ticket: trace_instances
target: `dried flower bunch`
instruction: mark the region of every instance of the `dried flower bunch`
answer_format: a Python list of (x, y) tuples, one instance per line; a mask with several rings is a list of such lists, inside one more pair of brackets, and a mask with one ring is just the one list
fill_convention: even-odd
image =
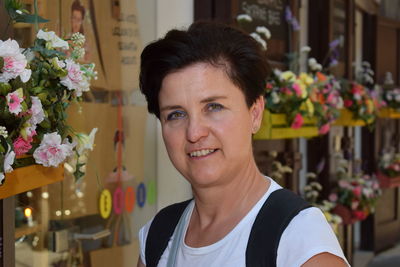
[[(90, 90), (90, 80), (96, 77), (93, 64), (79, 64), (79, 60), (83, 55), (82, 47), (86, 39), (81, 33), (76, 33), (68, 40), (64, 40), (51, 31), (39, 30), (37, 34), (32, 47), (22, 49), (16, 41), (11, 39), (0, 41), (0, 181), (3, 182), (6, 173), (16, 168), (34, 164), (40, 164), (46, 167), (55, 167), (70, 158), (87, 155), (87, 151), (93, 148), (95, 130), (89, 135), (82, 133), (77, 133), (66, 123), (67, 115), (66, 111), (72, 102), (78, 102), (82, 100), (82, 93)], [(39, 16), (27, 13), (20, 2), (15, 0), (9, 0), (5, 2), (11, 21), (20, 22), (44, 21)], [(74, 174), (77, 179), (85, 174), (79, 169), (87, 163), (81, 161), (75, 166)], [(70, 56), (65, 53), (69, 50)]]
[(307, 175), (307, 185), (303, 188), (304, 194), (304, 198), (311, 204), (316, 207), (320, 208), (328, 222), (331, 226), (335, 233), (338, 234), (338, 226), (343, 222), (340, 216), (333, 213), (332, 211), (336, 204), (327, 200), (320, 200), (320, 194), (322, 190), (322, 185), (318, 181), (316, 173), (309, 172)]

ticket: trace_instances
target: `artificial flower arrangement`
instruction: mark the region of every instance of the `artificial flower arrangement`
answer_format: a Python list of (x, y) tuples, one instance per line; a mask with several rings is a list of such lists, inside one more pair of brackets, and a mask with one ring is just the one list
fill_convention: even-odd
[[(301, 128), (307, 121), (317, 125), (319, 134), (325, 134), (329, 131), (331, 123), (339, 117), (339, 109), (343, 107), (343, 102), (339, 92), (340, 84), (332, 75), (326, 75), (321, 72), (323, 67), (313, 58), (308, 59), (308, 72), (300, 72), (299, 67), (300, 57), (304, 56), (308, 58), (308, 54), (311, 50), (311, 47), (304, 47), (300, 49), (300, 53), (294, 52), (287, 54), (289, 61), (289, 71), (283, 71), (275, 69), (267, 79), (266, 98), (265, 108), (272, 113), (279, 114), (277, 113), (286, 114), (287, 122), (286, 126), (295, 129)], [(249, 34), (266, 49), (267, 47), (267, 40), (271, 38), (271, 33), (266, 27), (256, 27), (255, 31)], [(298, 31), (299, 27), (297, 20), (292, 14), (288, 6), (285, 11), (285, 18), (289, 26), (289, 30)], [(241, 14), (236, 18), (240, 25), (253, 21), (251, 17), (245, 14)]]
[[(10, 173), (16, 168), (35, 164), (39, 164), (45, 167), (56, 167), (68, 160), (73, 165), (70, 169), (77, 180), (84, 175), (88, 151), (93, 149), (94, 135), (98, 129), (93, 129), (89, 135), (75, 132), (66, 122), (67, 116), (66, 112), (71, 103), (81, 101), (83, 92), (89, 91), (90, 80), (97, 77), (93, 64), (80, 64), (79, 59), (83, 56), (85, 37), (79, 33), (73, 34), (69, 40), (60, 39), (54, 32), (45, 30), (38, 30), (33, 47), (22, 49), (16, 41), (11, 39), (0, 41), (0, 180), (2, 184), (6, 173)], [(44, 21), (37, 14), (31, 15), (22, 7), (19, 1), (9, 0), (5, 2), (8, 13), (12, 22), (33, 22)]]
[(353, 115), (353, 119), (358, 120), (362, 120), (368, 125), (372, 125), (376, 118), (378, 109), (384, 105), (379, 99), (378, 88), (374, 85), (374, 81), (372, 77), (374, 73), (369, 63), (367, 62), (363, 62), (360, 70), (356, 71), (356, 81), (352, 81), (342, 80), (342, 86), (340, 92), (344, 102), (344, 107), (351, 111)]
[(382, 88), (381, 95), (382, 93), (382, 99), (387, 107), (391, 108), (396, 111), (400, 113), (400, 88), (395, 86), (391, 72), (387, 72), (385, 76), (385, 80), (383, 85)]
[(381, 158), (378, 165), (377, 177), (378, 177), (380, 184), (382, 188), (392, 188), (400, 186), (400, 153), (395, 153), (392, 152), (388, 153), (384, 153)]
[(322, 190), (322, 185), (318, 181), (316, 173), (309, 172), (307, 175), (307, 183), (303, 190), (303, 194), (305, 199), (312, 205), (321, 209), (326, 219), (331, 226), (335, 233), (338, 234), (338, 227), (342, 222), (342, 218), (338, 215), (332, 212), (336, 204), (328, 200), (320, 200), (320, 194)]
[(337, 175), (338, 180), (337, 182), (337, 186), (329, 196), (329, 200), (337, 204), (336, 205), (333, 211), (342, 217), (344, 223), (349, 224), (366, 219), (367, 215), (374, 213), (377, 200), (381, 194), (381, 189), (378, 181), (374, 175), (371, 176), (361, 173), (350, 175), (348, 171), (348, 161), (343, 158), (339, 159)]
[(388, 177), (392, 178), (396, 177), (400, 177), (400, 153), (394, 154), (396, 153), (387, 153), (382, 156), (382, 157), (379, 163), (379, 171)]
[[(316, 124), (319, 130), (319, 134), (326, 134), (329, 130), (331, 125), (339, 116), (339, 110), (344, 104), (339, 92), (340, 84), (332, 75), (326, 75), (321, 72), (322, 66), (313, 57), (308, 60), (309, 73), (303, 72), (298, 75), (291, 71), (282, 72), (275, 69), (268, 83), (266, 93), (266, 108), (273, 113), (284, 113), (288, 115), (288, 122), (290, 126), (295, 129), (302, 127), (304, 123), (304, 118), (316, 118)], [(307, 54), (311, 49), (307, 47), (303, 47), (300, 52)]]

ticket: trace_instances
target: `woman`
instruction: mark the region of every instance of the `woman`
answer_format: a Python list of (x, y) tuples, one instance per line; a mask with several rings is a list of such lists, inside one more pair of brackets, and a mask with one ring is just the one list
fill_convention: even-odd
[[(271, 201), (269, 197), (280, 191), (280, 186), (258, 170), (252, 152), (252, 136), (260, 127), (264, 105), (263, 97), (268, 68), (264, 54), (256, 41), (242, 32), (225, 25), (204, 23), (195, 23), (186, 31), (172, 30), (162, 39), (147, 46), (141, 56), (140, 86), (147, 99), (149, 112), (154, 113), (161, 122), (163, 138), (170, 158), (175, 167), (191, 183), (194, 199), (185, 203), (175, 217), (180, 220), (171, 223), (173, 206), (162, 211), (139, 231), (140, 251), (138, 266), (248, 266), (255, 245), (251, 239), (256, 218), (266, 204)], [(277, 246), (271, 255), (276, 255), (271, 266), (347, 266), (347, 262), (333, 233), (321, 212), (316, 208), (301, 207), (282, 229), (282, 233), (277, 238)], [(264, 218), (267, 223), (276, 219), (275, 214), (268, 213)], [(166, 233), (167, 225), (173, 225), (173, 233)], [(162, 239), (166, 240), (164, 246), (157, 243)], [(274, 206), (276, 211), (280, 210), (279, 202)], [(166, 218), (164, 213), (170, 213)]]

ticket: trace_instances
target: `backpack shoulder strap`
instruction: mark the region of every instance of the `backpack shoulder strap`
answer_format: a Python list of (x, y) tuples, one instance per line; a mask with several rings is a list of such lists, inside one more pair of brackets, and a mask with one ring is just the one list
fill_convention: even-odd
[(157, 213), (152, 222), (147, 236), (145, 248), (146, 267), (156, 267), (164, 251), (167, 247), (169, 241), (181, 216), (185, 209), (192, 199), (186, 201), (168, 206)]
[(280, 189), (275, 191), (268, 197), (258, 214), (252, 227), (247, 246), (246, 253), (246, 266), (250, 267), (254, 266), (261, 267), (276, 267), (277, 252), (280, 239), (283, 232), (293, 218), (302, 210), (311, 206), (304, 200), (304, 199), (292, 192), (286, 189)]

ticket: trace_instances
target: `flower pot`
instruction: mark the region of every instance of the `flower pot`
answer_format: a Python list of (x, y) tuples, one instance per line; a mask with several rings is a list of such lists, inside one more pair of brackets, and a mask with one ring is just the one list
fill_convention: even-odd
[(256, 140), (275, 139), (283, 139), (303, 137), (313, 137), (318, 136), (318, 129), (316, 126), (316, 121), (312, 119), (304, 118), (304, 123), (302, 127), (297, 129), (292, 128), (288, 126), (287, 118), (286, 114), (276, 114), (272, 113), (268, 110), (264, 110), (262, 122), (261, 127), (257, 133), (252, 137)]
[(41, 165), (35, 165), (37, 164), (28, 166), (15, 169), (10, 173), (6, 173), (4, 183), (0, 187), (0, 199), (2, 199), (18, 194), (53, 183), (63, 180), (64, 176), (64, 169), (63, 164), (56, 168), (50, 167), (45, 167)]
[(379, 181), (381, 187), (384, 188), (392, 188), (399, 187), (400, 185), (400, 176), (396, 177), (391, 177), (387, 176), (384, 174), (380, 172), (378, 172), (377, 175), (377, 177)]
[(349, 208), (341, 204), (337, 204), (333, 210), (331, 211), (341, 217), (344, 225), (354, 224), (355, 222), (365, 220), (368, 215), (369, 214), (364, 211), (356, 210), (352, 210)]
[(364, 126), (366, 125), (365, 121), (361, 120), (355, 120), (353, 117), (353, 112), (345, 108), (344, 109), (340, 109), (340, 114), (339, 118), (335, 121), (333, 123), (334, 126)]
[(384, 118), (399, 119), (400, 117), (400, 111), (397, 111), (391, 108), (383, 108), (379, 110), (378, 115), (379, 117)]

